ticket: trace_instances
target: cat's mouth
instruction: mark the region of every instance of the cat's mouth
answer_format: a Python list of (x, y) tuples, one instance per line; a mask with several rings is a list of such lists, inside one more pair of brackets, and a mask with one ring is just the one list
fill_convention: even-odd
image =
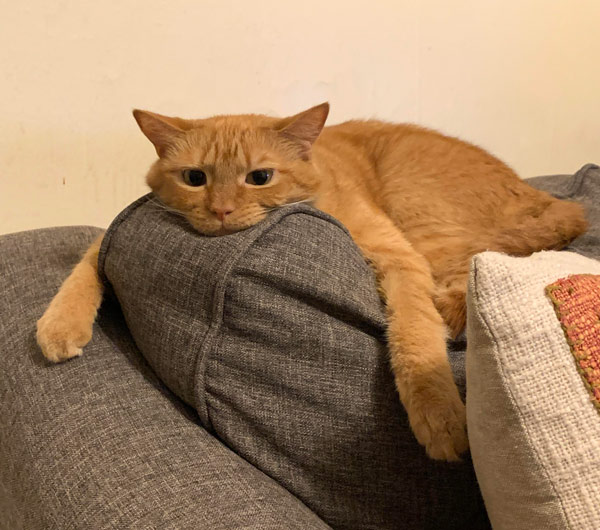
[(247, 212), (235, 212), (222, 220), (217, 219), (216, 216), (208, 216), (202, 211), (198, 212), (194, 211), (184, 216), (195, 230), (204, 235), (213, 237), (230, 235), (250, 228), (264, 219), (273, 208), (262, 208), (258, 211)]

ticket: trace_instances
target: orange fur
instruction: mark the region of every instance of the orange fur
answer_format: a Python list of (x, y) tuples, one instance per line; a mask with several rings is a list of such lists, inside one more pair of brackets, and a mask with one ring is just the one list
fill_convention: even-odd
[[(399, 393), (416, 437), (432, 458), (455, 460), (467, 447), (464, 406), (453, 381), (445, 350), (446, 324), (454, 337), (463, 329), (465, 321), (465, 297), (469, 260), (476, 253), (489, 249), (523, 256), (541, 249), (560, 248), (583, 232), (586, 226), (581, 206), (556, 199), (527, 185), (505, 164), (478, 147), (418, 126), (393, 124), (376, 121), (352, 121), (323, 129), (329, 107), (325, 103), (284, 120), (260, 115), (219, 116), (198, 120), (165, 117), (144, 111), (133, 111), (139, 126), (154, 145), (159, 156), (147, 175), (147, 183), (166, 205), (181, 212), (198, 231), (216, 236), (246, 228), (262, 220), (271, 209), (307, 199), (345, 224), (377, 275), (388, 310), (388, 337), (391, 365)], [(38, 324), (38, 341), (46, 356), (55, 362), (78, 354), (91, 335), (91, 327), (102, 292), (94, 272), (94, 246), (63, 286)], [(272, 179), (262, 186), (246, 180), (250, 171), (272, 169)], [(184, 181), (184, 170), (203, 170), (207, 183), (194, 187)]]

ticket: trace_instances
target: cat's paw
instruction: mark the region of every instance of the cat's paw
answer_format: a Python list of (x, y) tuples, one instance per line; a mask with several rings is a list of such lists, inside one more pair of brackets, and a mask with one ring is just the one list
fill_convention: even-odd
[(62, 312), (55, 307), (50, 306), (37, 323), (37, 342), (46, 358), (55, 363), (64, 361), (82, 354), (82, 349), (90, 340), (92, 336), (92, 324), (81, 316), (67, 312)]
[(429, 457), (437, 460), (460, 461), (460, 454), (464, 453), (469, 447), (466, 429), (466, 413), (465, 406), (454, 388), (453, 391), (443, 392), (426, 392), (411, 400), (411, 404), (408, 411), (409, 419), (412, 429), (419, 443), (424, 446)]

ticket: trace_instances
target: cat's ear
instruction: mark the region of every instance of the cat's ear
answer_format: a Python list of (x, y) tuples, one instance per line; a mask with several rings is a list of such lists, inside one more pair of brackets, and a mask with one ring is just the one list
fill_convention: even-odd
[(305, 160), (310, 159), (310, 150), (312, 145), (316, 140), (320, 134), (323, 128), (329, 112), (329, 103), (325, 102), (293, 116), (286, 118), (279, 123), (277, 129), (280, 135), (296, 144), (300, 149), (300, 156)]
[(143, 133), (153, 144), (159, 157), (163, 156), (166, 150), (178, 140), (184, 136), (184, 131), (176, 125), (181, 120), (177, 118), (171, 118), (143, 110), (135, 109), (133, 113), (135, 119)]

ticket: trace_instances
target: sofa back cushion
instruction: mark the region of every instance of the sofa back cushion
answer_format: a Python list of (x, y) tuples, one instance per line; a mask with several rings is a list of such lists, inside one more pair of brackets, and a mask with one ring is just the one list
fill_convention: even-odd
[[(372, 272), (345, 229), (336, 220), (306, 205), (289, 206), (271, 214), (266, 220), (245, 231), (222, 237), (205, 237), (192, 230), (184, 220), (160, 208), (150, 194), (127, 208), (110, 226), (101, 251), (100, 270), (118, 298), (135, 342), (157, 374), (181, 399), (195, 407), (204, 426), (245, 459), (282, 484), (334, 528), (467, 528), (475, 530), (489, 527), (470, 459), (454, 464), (431, 461), (413, 437), (393, 383), (386, 352), (384, 312)], [(451, 358), (459, 385), (465, 380), (461, 354)]]

